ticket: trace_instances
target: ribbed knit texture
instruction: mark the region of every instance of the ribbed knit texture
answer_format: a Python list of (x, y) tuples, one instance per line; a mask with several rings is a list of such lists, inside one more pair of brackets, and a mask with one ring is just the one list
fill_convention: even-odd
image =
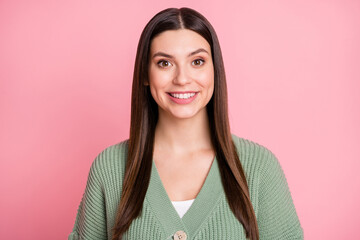
[[(233, 214), (227, 202), (225, 193), (221, 183), (221, 179), (216, 157), (211, 167), (210, 171), (200, 192), (189, 209), (181, 219), (178, 215), (167, 194), (158, 174), (156, 167), (153, 161), (149, 187), (145, 197), (141, 215), (133, 221), (129, 229), (122, 239), (161, 240), (172, 239), (173, 234), (178, 230), (182, 230), (187, 234), (187, 238), (192, 240), (209, 239), (213, 240), (246, 239), (243, 227)], [(248, 182), (251, 200), (256, 214), (261, 240), (266, 239), (272, 240), (279, 239), (303, 239), (303, 231), (298, 218), (283, 170), (274, 154), (266, 148), (256, 143), (233, 135), (233, 139)], [(127, 141), (125, 141), (107, 148), (97, 156), (91, 167), (85, 191), (79, 207), (74, 228), (68, 239), (72, 240), (85, 239), (111, 239), (114, 223), (122, 189), (122, 184), (127, 153)]]

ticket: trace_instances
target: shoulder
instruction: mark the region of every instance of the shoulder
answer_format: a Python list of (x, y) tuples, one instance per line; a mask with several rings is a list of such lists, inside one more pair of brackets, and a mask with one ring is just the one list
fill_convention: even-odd
[[(128, 145), (128, 140), (123, 140), (125, 141), (122, 141), (113, 145), (108, 146), (108, 147), (103, 150), (98, 154), (97, 159), (104, 159), (101, 161), (108, 161), (118, 157), (122, 157), (127, 155)], [(97, 160), (100, 161), (102, 160)]]
[(251, 140), (240, 137), (232, 133), (232, 138), (239, 156), (240, 161), (246, 173), (250, 174), (256, 171), (258, 175), (260, 172), (263, 173), (270, 169), (277, 169), (281, 170), (280, 164), (275, 154), (271, 150), (264, 146), (258, 143)]
[(235, 146), (240, 158), (243, 158), (243, 160), (256, 159), (260, 160), (276, 158), (275, 154), (269, 149), (266, 147), (258, 143), (251, 140), (240, 137), (234, 134), (232, 134), (232, 139), (235, 145)]
[(98, 181), (103, 182), (103, 178), (111, 176), (113, 173), (117, 173), (121, 175), (124, 171), (127, 157), (128, 145), (128, 140), (124, 140), (116, 144), (109, 146), (100, 152), (96, 157), (92, 163), (90, 170), (90, 175), (89, 177), (93, 176), (93, 177), (98, 179)]

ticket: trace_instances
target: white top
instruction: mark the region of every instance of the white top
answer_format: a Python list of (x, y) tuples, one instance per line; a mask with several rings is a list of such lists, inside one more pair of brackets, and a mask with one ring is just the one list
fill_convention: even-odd
[(178, 215), (179, 215), (181, 219), (188, 210), (192, 204), (195, 199), (190, 199), (192, 200), (178, 201), (171, 201), (174, 207), (178, 213)]

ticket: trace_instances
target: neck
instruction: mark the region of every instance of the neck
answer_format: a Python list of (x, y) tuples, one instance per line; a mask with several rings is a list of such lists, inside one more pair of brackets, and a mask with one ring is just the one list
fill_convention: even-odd
[(163, 114), (159, 114), (159, 119), (155, 131), (155, 147), (160, 150), (161, 149), (166, 149), (166, 151), (170, 151), (175, 154), (180, 153), (188, 152), (192, 152), (196, 151), (200, 149), (212, 149), (212, 146), (208, 119), (206, 109), (205, 109), (192, 118), (184, 119), (174, 119), (167, 115)]

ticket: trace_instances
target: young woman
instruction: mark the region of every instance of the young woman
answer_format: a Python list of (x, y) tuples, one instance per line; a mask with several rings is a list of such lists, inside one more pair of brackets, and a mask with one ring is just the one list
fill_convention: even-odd
[(258, 144), (231, 134), (228, 117), (226, 80), (220, 47), (215, 31), (208, 21), (200, 13), (188, 8), (171, 8), (160, 12), (152, 18), (143, 31), (138, 46), (133, 79), (130, 136), (128, 140), (107, 148), (97, 157), (91, 167), (85, 192), (79, 207), (75, 225), (68, 239), (179, 239), (183, 240), (190, 239), (303, 239), (303, 232), (296, 213), (284, 174), (275, 156), (266, 148)]

